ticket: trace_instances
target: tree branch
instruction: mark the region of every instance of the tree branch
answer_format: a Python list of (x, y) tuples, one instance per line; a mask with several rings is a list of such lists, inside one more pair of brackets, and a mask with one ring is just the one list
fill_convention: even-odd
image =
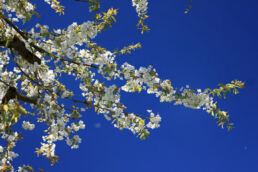
[(39, 64), (41, 64), (41, 59), (39, 58), (27, 49), (24, 42), (20, 40), (17, 36), (14, 36), (14, 37), (7, 46), (9, 47), (7, 48), (12, 48), (18, 52), (25, 60), (32, 64), (34, 64), (36, 62)]
[(9, 87), (5, 95), (2, 99), (2, 104), (8, 104), (8, 102), (12, 99), (17, 98), (19, 100), (24, 102), (36, 104), (37, 102), (37, 98), (32, 97), (28, 97), (23, 95), (17, 91), (17, 89), (4, 81), (0, 80), (0, 82), (4, 83), (5, 85), (9, 86)]
[[(22, 55), (22, 57), (26, 57), (27, 56), (23, 56), (24, 55), (29, 55), (29, 57), (25, 58), (28, 62), (34, 64), (34, 62), (39, 62), (37, 63), (41, 64), (41, 60), (36, 56), (32, 53), (26, 49), (24, 42), (22, 41), (17, 37), (16, 36), (13, 38), (17, 39), (16, 38), (18, 39), (18, 41), (17, 44), (14, 44), (15, 47), (13, 47), (10, 47), (15, 49), (15, 51), (19, 50), (18, 53), (21, 55), (20, 52), (24, 54)], [(7, 18), (0, 12), (0, 17), (17, 32), (22, 36), (24, 40), (28, 40), (28, 36), (23, 32), (16, 26)], [(51, 53), (50, 53), (43, 49), (32, 43), (30, 43), (31, 46), (41, 53), (44, 53), (48, 55), (49, 56), (53, 57), (53, 56), (57, 59), (59, 58), (55, 55)], [(65, 59), (64, 58), (60, 58), (60, 61), (64, 62), (65, 61), (75, 64), (79, 65), (81, 64), (74, 61)], [(85, 65), (93, 68), (98, 69), (98, 66), (91, 64), (92, 65), (84, 64)], [(6, 46), (6, 41), (0, 41), (0, 46)], [(16, 50), (15, 46), (18, 49)], [(26, 50), (28, 51), (25, 51)]]
[(9, 25), (13, 28), (14, 28), (16, 32), (18, 32), (26, 41), (28, 39), (26, 35), (25, 37), (25, 35), (22, 31), (18, 29), (19, 28), (15, 26), (9, 19), (5, 17), (5, 15), (0, 12), (0, 17)]

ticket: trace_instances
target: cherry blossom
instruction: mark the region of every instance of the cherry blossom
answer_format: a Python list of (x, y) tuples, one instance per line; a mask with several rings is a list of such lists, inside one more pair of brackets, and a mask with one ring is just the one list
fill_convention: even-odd
[[(94, 40), (102, 32), (111, 27), (116, 20), (117, 10), (112, 8), (105, 12), (95, 14), (95, 18), (80, 24), (73, 22), (66, 28), (51, 28), (46, 25), (37, 24), (33, 27), (22, 30), (18, 27), (30, 20), (33, 15), (37, 15), (36, 5), (27, 0), (0, 0), (0, 45), (1, 49), (0, 54), (0, 134), (2, 139), (6, 140), (8, 144), (0, 146), (0, 171), (8, 170), (15, 171), (13, 164), (14, 159), (19, 156), (15, 151), (15, 146), (22, 137), (19, 131), (15, 131), (12, 126), (17, 125), (18, 121), (23, 121), (20, 130), (36, 130), (39, 123), (43, 123), (45, 127), (41, 142), (36, 150), (37, 156), (42, 155), (49, 159), (52, 165), (57, 162), (59, 158), (55, 151), (57, 141), (64, 141), (72, 149), (77, 149), (82, 141), (77, 131), (86, 129), (84, 122), (81, 118), (83, 113), (89, 109), (93, 109), (100, 114), (116, 128), (129, 130), (138, 137), (143, 140), (150, 136), (150, 129), (155, 129), (160, 127), (162, 119), (160, 114), (148, 109), (146, 114), (133, 113), (121, 100), (121, 92), (135, 94), (143, 91), (147, 94), (152, 94), (162, 102), (166, 102), (175, 105), (182, 105), (188, 108), (204, 110), (216, 119), (219, 126), (232, 129), (228, 113), (217, 108), (216, 96), (220, 97), (231, 91), (235, 94), (244, 86), (243, 82), (235, 80), (227, 84), (220, 84), (218, 88), (212, 89), (192, 89), (188, 86), (179, 89), (174, 87), (169, 79), (160, 79), (156, 70), (151, 66), (138, 68), (126, 62), (120, 65), (116, 62), (119, 55), (124, 55), (140, 47), (140, 44), (125, 46), (120, 50), (112, 51), (98, 45)], [(148, 0), (132, 0), (132, 6), (136, 8), (139, 19), (138, 27), (143, 31), (149, 30), (143, 21), (147, 18)], [(59, 78), (69, 75), (79, 82), (78, 87), (82, 95), (74, 95), (73, 90), (68, 90)], [(59, 14), (64, 14), (64, 8), (58, 0), (44, 0)], [(91, 0), (89, 4), (89, 11), (97, 11), (100, 7), (98, 0)], [(16, 169), (22, 171), (28, 171), (33, 168), (28, 165), (22, 165)], [(25, 121), (25, 116), (31, 116), (32, 121)]]

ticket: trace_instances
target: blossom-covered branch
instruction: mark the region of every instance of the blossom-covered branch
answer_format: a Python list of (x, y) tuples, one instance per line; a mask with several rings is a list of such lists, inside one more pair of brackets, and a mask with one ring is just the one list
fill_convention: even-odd
[[(111, 8), (104, 12), (99, 12), (100, 4), (99, 0), (87, 0), (90, 12), (95, 12), (94, 19), (80, 23), (73, 22), (66, 28), (53, 29), (46, 25), (38, 24), (25, 30), (19, 29), (21, 24), (29, 21), (33, 15), (40, 15), (35, 11), (36, 5), (27, 0), (0, 0), (0, 101), (0, 136), (7, 141), (6, 145), (0, 146), (0, 171), (14, 171), (13, 159), (19, 155), (13, 151), (17, 142), (22, 139), (20, 132), (13, 129), (14, 125), (26, 115), (33, 117), (31, 121), (23, 121), (21, 127), (25, 130), (32, 130), (37, 128), (37, 123), (45, 123), (45, 133), (42, 137), (42, 141), (36, 150), (37, 156), (42, 155), (49, 159), (52, 165), (58, 161), (59, 157), (55, 152), (56, 142), (64, 140), (72, 149), (77, 149), (82, 141), (77, 132), (87, 127), (81, 117), (87, 109), (94, 109), (96, 113), (101, 114), (117, 128), (122, 130), (127, 129), (143, 140), (149, 137), (151, 130), (159, 127), (162, 119), (159, 113), (155, 113), (150, 109), (146, 109), (147, 114), (142, 114), (131, 112), (130, 108), (123, 104), (120, 98), (121, 92), (136, 93), (145, 92), (156, 96), (160, 102), (166, 102), (176, 105), (182, 105), (188, 108), (204, 110), (216, 119), (220, 128), (226, 126), (229, 130), (233, 129), (228, 113), (217, 108), (216, 96), (220, 97), (233, 90), (234, 95), (238, 93), (238, 89), (244, 87), (244, 83), (236, 80), (228, 84), (220, 84), (218, 89), (192, 89), (188, 86), (180, 88), (175, 88), (170, 80), (159, 78), (158, 74), (152, 66), (138, 68), (126, 62), (121, 65), (117, 63), (118, 56), (129, 54), (134, 50), (141, 47), (140, 43), (125, 46), (120, 50), (108, 50), (92, 40), (101, 33), (110, 28), (116, 21), (117, 9)], [(132, 0), (132, 6), (136, 8), (139, 19), (138, 26), (143, 33), (149, 29), (144, 22), (147, 18), (148, 0)], [(82, 95), (74, 95), (73, 90), (69, 90), (59, 79), (70, 74), (77, 82)], [(64, 14), (64, 8), (58, 0), (45, 0), (57, 13)], [(33, 170), (29, 165), (18, 166), (18, 171)]]

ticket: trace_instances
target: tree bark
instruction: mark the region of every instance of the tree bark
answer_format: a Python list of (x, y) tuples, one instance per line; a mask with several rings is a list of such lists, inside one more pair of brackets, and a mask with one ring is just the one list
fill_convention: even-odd
[(32, 64), (34, 64), (36, 62), (39, 64), (41, 64), (41, 59), (40, 59), (26, 48), (25, 43), (22, 41), (16, 36), (15, 35), (11, 42), (7, 45), (9, 47), (7, 48), (12, 48), (27, 61)]
[(17, 99), (25, 102), (30, 103), (36, 104), (37, 102), (37, 98), (29, 97), (23, 95), (17, 92), (17, 89), (14, 87), (10, 86), (2, 100), (2, 104), (8, 104), (8, 102), (12, 99), (17, 98)]

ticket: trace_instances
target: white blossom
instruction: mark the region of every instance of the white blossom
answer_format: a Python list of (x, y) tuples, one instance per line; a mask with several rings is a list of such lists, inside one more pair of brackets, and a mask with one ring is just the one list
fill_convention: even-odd
[(145, 14), (147, 12), (148, 4), (147, 0), (132, 0), (132, 5), (136, 7), (136, 10), (139, 16), (140, 15)]
[(22, 126), (25, 130), (33, 130), (35, 127), (35, 125), (30, 123), (29, 121), (23, 121)]
[(0, 147), (0, 152), (1, 154), (4, 150), (4, 149), (1, 145)]

